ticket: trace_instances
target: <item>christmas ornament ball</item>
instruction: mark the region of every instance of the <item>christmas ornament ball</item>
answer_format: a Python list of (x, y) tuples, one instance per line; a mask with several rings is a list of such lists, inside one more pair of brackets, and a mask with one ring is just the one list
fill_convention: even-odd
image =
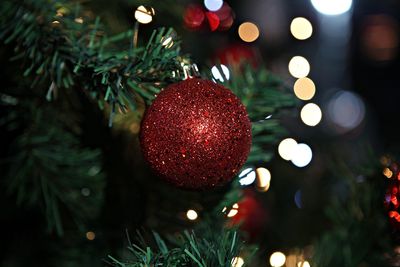
[(146, 111), (141, 125), (140, 142), (143, 156), (153, 170), (162, 178), (178, 187), (189, 189), (205, 189), (225, 184), (235, 176), (245, 162), (249, 153), (251, 144), (251, 124), (244, 106), (238, 98), (229, 90), (222, 86), (211, 81), (196, 78), (192, 78), (171, 85), (162, 90)]

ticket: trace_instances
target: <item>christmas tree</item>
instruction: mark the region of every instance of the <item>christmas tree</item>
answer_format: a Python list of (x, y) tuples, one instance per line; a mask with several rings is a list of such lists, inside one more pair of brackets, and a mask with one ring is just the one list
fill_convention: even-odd
[[(397, 3), (367, 1), (353, 4), (351, 0), (332, 2), (314, 0), (292, 3), (288, 1), (167, 1), (119, 0), (111, 3), (106, 1), (28, 0), (21, 1), (3, 0), (0, 4), (1, 75), (0, 104), (1, 151), (0, 155), (1, 195), (3, 241), (0, 260), (2, 266), (147, 266), (239, 267), (244, 266), (302, 267), (313, 266), (399, 266), (399, 190), (400, 170), (396, 158), (397, 141), (393, 129), (396, 116), (396, 95), (387, 91), (397, 84), (399, 33), (398, 14), (381, 9), (396, 10)], [(380, 102), (375, 90), (377, 85), (392, 98)], [(365, 87), (364, 93), (349, 89)]]

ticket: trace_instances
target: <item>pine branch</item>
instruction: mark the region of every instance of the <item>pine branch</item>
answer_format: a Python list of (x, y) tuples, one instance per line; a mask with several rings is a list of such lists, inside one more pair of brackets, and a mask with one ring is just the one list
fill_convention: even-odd
[(81, 88), (89, 95), (99, 102), (100, 108), (106, 103), (111, 105), (111, 114), (118, 110), (123, 112), (128, 109), (135, 110), (137, 97), (141, 97), (149, 103), (166, 83), (171, 82), (171, 73), (178, 68), (179, 42), (175, 39), (167, 39), (173, 36), (172, 29), (167, 30), (162, 28), (154, 32), (146, 46), (132, 46), (133, 31), (128, 31), (112, 36), (105, 35), (105, 29), (98, 18), (94, 19), (85, 15), (78, 4), (73, 5), (64, 0), (50, 1), (42, 0), (10, 1), (6, 0), (1, 2), (0, 15), (0, 37), (6, 44), (13, 43), (15, 47), (15, 55), (11, 60), (22, 60), (24, 67), (24, 75), (32, 79), (32, 87), (44, 82), (49, 88), (47, 94), (50, 99), (55, 89), (68, 88), (75, 86)]
[[(383, 203), (382, 177), (374, 173), (377, 166), (374, 160), (370, 160), (368, 168), (363, 168), (361, 177), (358, 172), (360, 168), (347, 166), (339, 160), (333, 160), (331, 164), (336, 181), (340, 181), (347, 189), (347, 194), (343, 196), (332, 195), (330, 205), (328, 205), (325, 211), (331, 225), (330, 230), (325, 232), (314, 244), (313, 262), (317, 266), (358, 266), (363, 263), (367, 263), (371, 266), (389, 266), (387, 261), (390, 254), (390, 241), (387, 237), (388, 229), (386, 219), (383, 215)], [(386, 260), (382, 255), (386, 253)]]
[(10, 146), (9, 157), (0, 163), (10, 166), (4, 180), (8, 188), (8, 192), (16, 196), (17, 204), (40, 207), (46, 217), (49, 231), (55, 230), (59, 235), (63, 235), (63, 228), (61, 211), (66, 209), (71, 217), (79, 226), (86, 220), (95, 216), (99, 210), (102, 201), (104, 182), (104, 177), (101, 172), (101, 162), (100, 151), (82, 148), (77, 137), (66, 129), (56, 116), (53, 109), (46, 106), (39, 108), (31, 102), (23, 102), (8, 111), (7, 115), (1, 120), (8, 131), (13, 132), (23, 131), (21, 135), (16, 134), (16, 138)]
[(202, 233), (203, 238), (198, 238), (195, 233), (186, 231), (176, 238), (176, 247), (170, 249), (164, 240), (156, 233), (153, 234), (156, 247), (151, 247), (142, 241), (139, 245), (135, 244), (130, 244), (128, 248), (131, 255), (131, 260), (121, 261), (109, 255), (110, 265), (120, 267), (178, 266), (193, 266), (204, 267), (208, 266), (223, 267), (231, 267), (232, 261), (234, 257), (238, 256), (242, 248), (242, 243), (239, 239), (237, 232), (233, 230), (224, 230), (219, 233)]

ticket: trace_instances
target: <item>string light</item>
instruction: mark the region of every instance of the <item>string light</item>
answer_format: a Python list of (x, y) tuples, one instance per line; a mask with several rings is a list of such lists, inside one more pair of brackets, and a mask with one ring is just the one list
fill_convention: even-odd
[[(215, 79), (220, 81), (223, 82), (230, 79), (230, 73), (228, 67), (222, 64), (221, 64), (219, 69), (217, 66), (213, 66), (211, 70), (212, 74), (214, 78)], [(222, 74), (221, 72), (222, 69)]]
[(233, 203), (232, 209), (228, 212), (227, 217), (231, 217), (229, 218), (233, 217), (238, 214), (239, 205), (236, 202), (234, 205)]
[(239, 27), (238, 32), (239, 36), (243, 41), (248, 42), (254, 42), (259, 36), (259, 30), (257, 26), (253, 23), (249, 22), (243, 22)]
[(268, 169), (260, 167), (256, 169), (257, 179), (257, 188), (261, 191), (265, 192), (268, 191), (269, 187), (270, 187), (271, 175), (270, 171)]
[(192, 221), (196, 220), (198, 217), (198, 215), (196, 211), (191, 209), (189, 209), (186, 213), (187, 218)]
[(313, 32), (313, 28), (311, 23), (306, 18), (302, 17), (298, 17), (294, 19), (293, 19), (290, 26), (290, 30), (292, 34), (296, 39), (301, 40), (305, 40), (311, 37)]
[(234, 267), (242, 267), (244, 265), (244, 261), (243, 258), (239, 257), (234, 257), (232, 260), (231, 266)]
[(138, 7), (134, 14), (135, 18), (139, 23), (146, 24), (150, 23), (152, 20), (152, 18), (155, 14), (155, 12), (153, 8), (146, 8), (146, 7), (142, 5)]
[(302, 100), (309, 100), (313, 98), (315, 94), (316, 90), (316, 88), (314, 82), (309, 78), (305, 77), (297, 80), (294, 85), (294, 92), (296, 96), (297, 97)]
[(173, 45), (174, 44), (173, 39), (171, 36), (168, 37), (164, 39), (164, 37), (161, 41), (162, 46), (166, 47), (167, 48), (171, 48)]
[(306, 58), (305, 58), (301, 56), (294, 56), (290, 61), (288, 66), (290, 74), (294, 77), (297, 78), (301, 78), (305, 77), (309, 74), (310, 70), (310, 65)]
[(90, 231), (89, 230), (86, 234), (86, 238), (91, 241), (95, 239), (95, 235), (96, 236), (94, 232)]
[(304, 123), (309, 126), (314, 126), (318, 125), (322, 118), (322, 112), (319, 106), (313, 103), (307, 103), (302, 109), (300, 115), (301, 118)]
[(246, 169), (242, 171), (239, 175), (240, 180), (239, 181), (240, 184), (243, 185), (248, 185), (252, 184), (255, 180), (256, 178), (256, 174), (252, 168), (246, 168)]
[(278, 251), (271, 254), (269, 261), (270, 261), (270, 265), (274, 267), (280, 267), (284, 265), (286, 261), (286, 257), (283, 253)]
[(279, 145), (278, 148), (278, 152), (279, 154), (283, 159), (288, 161), (292, 159), (293, 153), (297, 146), (297, 141), (291, 138), (287, 138), (283, 140), (282, 140)]

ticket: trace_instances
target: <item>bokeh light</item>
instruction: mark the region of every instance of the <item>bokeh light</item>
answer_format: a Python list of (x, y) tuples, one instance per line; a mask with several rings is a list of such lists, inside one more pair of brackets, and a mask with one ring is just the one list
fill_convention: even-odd
[(391, 178), (393, 176), (393, 172), (388, 168), (386, 168), (383, 170), (383, 174), (388, 178)]
[(310, 147), (307, 144), (301, 143), (297, 145), (293, 152), (291, 160), (294, 165), (300, 168), (307, 166), (310, 163), (312, 159), (312, 151)]
[[(236, 203), (235, 203), (230, 210), (227, 215), (227, 217), (231, 217), (229, 218), (233, 217), (238, 214), (239, 205)], [(224, 210), (223, 212), (225, 212)]]
[(303, 17), (298, 17), (293, 19), (290, 26), (290, 30), (292, 34), (296, 39), (301, 40), (305, 40), (311, 37), (313, 32), (313, 28), (311, 23), (310, 22), (310, 21)]
[(206, 8), (210, 11), (216, 11), (220, 9), (221, 8), (223, 4), (223, 0), (204, 0), (204, 4)]
[(256, 169), (257, 179), (257, 186), (258, 190), (265, 192), (268, 191), (269, 187), (270, 187), (271, 175), (270, 171), (268, 169), (260, 167)]
[(254, 42), (259, 36), (259, 30), (257, 26), (253, 23), (249, 22), (243, 22), (239, 27), (238, 32), (239, 36), (243, 41), (248, 42)]
[(271, 266), (276, 267), (280, 267), (284, 265), (286, 260), (286, 255), (281, 252), (275, 252), (271, 254), (269, 261)]
[(152, 21), (152, 17), (156, 14), (155, 13), (154, 9), (150, 7), (148, 8), (142, 5), (138, 7), (134, 14), (135, 18), (139, 23), (146, 24), (150, 23)]
[(94, 240), (96, 235), (95, 234), (93, 231), (88, 231), (86, 234), (86, 238), (91, 241)]
[(304, 123), (309, 126), (314, 126), (318, 125), (322, 118), (322, 112), (319, 106), (313, 103), (307, 103), (302, 109), (300, 113), (300, 116), (303, 122)]
[(297, 267), (311, 267), (309, 262), (307, 261), (301, 261), (297, 263)]
[(187, 218), (192, 221), (196, 220), (198, 217), (198, 215), (196, 211), (191, 209), (189, 209), (186, 213)]
[[(227, 66), (221, 64), (219, 69), (217, 66), (213, 66), (211, 69), (212, 74), (214, 78), (215, 79), (221, 81), (219, 82), (223, 82), (230, 79), (230, 72)], [(221, 72), (222, 70), (222, 74)]]
[(169, 48), (171, 48), (173, 45), (174, 44), (173, 40), (174, 39), (170, 36), (166, 38), (162, 38), (161, 41), (161, 43), (164, 47)]
[(363, 120), (365, 116), (365, 106), (362, 100), (355, 94), (351, 92), (347, 91), (339, 91), (332, 97), (328, 104), (328, 114), (329, 118), (337, 128), (338, 132), (345, 132), (353, 129), (360, 125)]
[(279, 145), (278, 148), (278, 152), (279, 154), (283, 159), (288, 161), (291, 160), (292, 156), (294, 151), (297, 146), (297, 141), (291, 138), (287, 138), (283, 140), (282, 140)]
[(232, 260), (231, 266), (234, 267), (242, 267), (244, 265), (244, 261), (243, 258), (239, 257), (234, 257)]
[(327, 15), (339, 15), (345, 13), (349, 11), (352, 5), (352, 0), (311, 0), (311, 2), (313, 6), (316, 10), (322, 14)]
[(300, 209), (303, 207), (302, 198), (302, 192), (301, 190), (297, 190), (294, 196), (294, 201), (297, 207)]
[(309, 100), (313, 98), (315, 94), (316, 90), (316, 88), (314, 82), (309, 78), (305, 77), (297, 80), (294, 85), (294, 92), (296, 96), (297, 97), (302, 100)]
[(256, 179), (256, 175), (255, 171), (251, 168), (246, 168), (246, 169), (242, 171), (239, 175), (239, 183), (242, 185), (249, 185), (253, 183), (254, 183), (255, 179)]
[(297, 78), (301, 78), (305, 77), (309, 74), (310, 70), (310, 65), (306, 58), (305, 58), (301, 56), (294, 56), (290, 61), (288, 66), (290, 74), (294, 77)]
[(376, 15), (372, 15), (366, 16), (360, 42), (363, 51), (366, 55), (369, 58), (376, 61), (388, 61), (393, 59), (397, 56), (398, 52), (400, 38), (399, 33), (399, 26), (397, 20), (390, 16), (385, 14), (380, 14)]

